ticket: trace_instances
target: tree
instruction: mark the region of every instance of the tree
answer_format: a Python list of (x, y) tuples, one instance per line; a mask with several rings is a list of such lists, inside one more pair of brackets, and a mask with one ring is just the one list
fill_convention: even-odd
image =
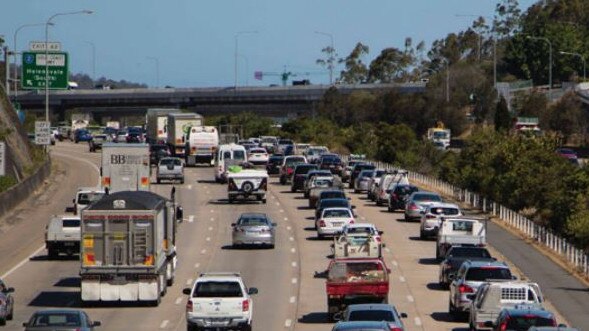
[(350, 54), (345, 58), (339, 60), (339, 63), (345, 63), (345, 70), (342, 70), (340, 74), (340, 81), (344, 83), (353, 84), (361, 83), (366, 81), (368, 76), (368, 69), (366, 65), (362, 62), (362, 56), (369, 54), (369, 47), (358, 42)]
[(500, 39), (501, 38), (506, 37), (514, 33), (518, 28), (520, 23), (521, 15), (521, 11), (517, 0), (500, 0), (496, 5), (495, 11), (495, 15), (493, 25), (493, 29)]
[(505, 132), (509, 130), (512, 124), (511, 118), (505, 98), (502, 95), (496, 107), (495, 118), (494, 122), (496, 131), (501, 131)]
[(556, 104), (549, 108), (547, 118), (548, 120), (547, 127), (552, 130), (560, 133), (564, 139), (565, 144), (573, 134), (580, 132), (581, 128), (586, 126), (587, 118), (581, 106), (580, 102), (574, 93), (569, 93), (560, 99)]
[(407, 73), (407, 69), (413, 62), (413, 56), (394, 47), (393, 47), (383, 49), (378, 57), (377, 57), (370, 63), (368, 75), (368, 81), (379, 83), (390, 83), (396, 81), (400, 81)]
[(336, 52), (335, 48), (331, 47), (332, 46), (327, 46), (320, 51), (324, 54), (325, 58), (319, 59), (316, 60), (316, 64), (317, 64), (326, 68), (330, 73), (330, 79), (332, 78), (331, 75), (334, 69), (338, 54)]

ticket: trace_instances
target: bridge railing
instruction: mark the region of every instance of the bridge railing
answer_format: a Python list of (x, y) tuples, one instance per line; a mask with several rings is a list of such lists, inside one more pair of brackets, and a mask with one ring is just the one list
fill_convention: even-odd
[[(581, 273), (585, 276), (589, 276), (589, 255), (582, 249), (578, 248), (570, 241), (556, 234), (551, 230), (541, 225), (537, 224), (528, 218), (504, 206), (489, 199), (482, 195), (453, 185), (436, 178), (411, 171), (407, 171), (410, 181), (421, 184), (422, 186), (450, 197), (471, 207), (480, 210), (493, 216), (498, 222), (502, 222), (519, 231), (526, 238), (542, 246), (563, 259), (568, 263), (574, 267), (576, 271)], [(400, 168), (390, 164), (382, 162), (372, 162), (378, 169), (395, 170), (400, 170)], [(347, 161), (349, 156), (342, 156), (342, 160)]]

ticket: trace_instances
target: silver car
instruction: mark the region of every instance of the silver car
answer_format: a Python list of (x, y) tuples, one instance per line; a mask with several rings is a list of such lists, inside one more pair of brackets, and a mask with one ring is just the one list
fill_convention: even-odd
[(182, 185), (184, 182), (184, 167), (183, 163), (181, 159), (176, 157), (165, 157), (160, 160), (157, 169), (156, 180), (159, 185), (163, 180), (175, 181), (179, 181)]
[(374, 168), (369, 170), (362, 170), (356, 179), (356, 181), (354, 187), (354, 193), (366, 192), (369, 188), (369, 183), (370, 179), (374, 176), (375, 172)]
[(0, 279), (0, 325), (5, 325), (7, 320), (13, 320), (14, 303), (14, 299), (11, 294), (14, 292), (14, 288), (10, 287), (7, 287), (5, 283)]
[(275, 245), (275, 228), (277, 224), (272, 222), (272, 221), (266, 214), (260, 213), (243, 213), (239, 218), (236, 223), (232, 223), (232, 243), (234, 247), (242, 245), (266, 245), (273, 249)]
[(411, 194), (406, 203), (404, 215), (405, 221), (417, 220), (421, 219), (422, 213), (426, 208), (429, 205), (434, 202), (442, 202), (442, 198), (438, 193), (423, 191), (418, 191)]

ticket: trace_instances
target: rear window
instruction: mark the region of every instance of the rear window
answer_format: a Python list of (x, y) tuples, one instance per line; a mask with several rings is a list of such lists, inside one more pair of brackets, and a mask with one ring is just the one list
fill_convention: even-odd
[(242, 226), (260, 226), (267, 225), (271, 222), (266, 218), (260, 217), (243, 217), (239, 220), (238, 224)]
[(351, 214), (349, 210), (343, 209), (340, 209), (336, 210), (325, 210), (323, 214), (323, 217), (326, 218), (330, 218), (330, 217), (334, 218), (338, 217), (339, 218), (351, 217)]
[(449, 253), (449, 256), (456, 257), (472, 257), (491, 258), (491, 256), (489, 252), (485, 249), (468, 247), (453, 247)]
[(321, 199), (340, 198), (345, 198), (345, 193), (341, 191), (337, 191), (339, 192), (327, 192), (321, 193), (320, 197)]
[(306, 174), (311, 170), (315, 169), (317, 167), (313, 166), (309, 165), (310, 166), (299, 166), (295, 168), (295, 174)]
[(391, 322), (395, 321), (393, 313), (391, 311), (381, 310), (366, 310), (362, 311), (352, 311), (349, 316), (348, 321), (386, 321)]
[(305, 161), (305, 159), (301, 157), (298, 157), (294, 158), (290, 158), (286, 159), (285, 164), (288, 166), (295, 165), (293, 164), (300, 163), (304, 163)]
[(321, 206), (322, 204), (322, 208), (339, 207), (348, 207), (349, 204), (347, 200), (341, 200), (337, 199), (339, 200), (326, 200), (328, 201), (322, 200)]
[(418, 188), (413, 186), (397, 186), (395, 190), (395, 193), (399, 195), (408, 195), (413, 193), (414, 192), (418, 191)]
[(170, 165), (179, 166), (181, 165), (181, 161), (178, 159), (163, 159), (160, 161), (162, 165)]
[(455, 231), (472, 232), (473, 226), (473, 222), (469, 221), (453, 221), (452, 224), (452, 230)]
[(78, 199), (77, 203), (80, 204), (87, 205), (99, 200), (103, 197), (105, 193), (99, 192), (91, 192), (89, 193), (81, 193), (78, 195)]
[(413, 200), (418, 201), (430, 201), (441, 202), (442, 200), (440, 196), (435, 194), (416, 194), (415, 196), (414, 194)]
[(265, 149), (256, 149), (252, 148), (251, 150), (250, 148), (250, 153), (259, 153), (263, 154), (267, 152), (266, 151)]
[(75, 219), (66, 219), (62, 221), (62, 226), (65, 228), (73, 228), (80, 227), (80, 220)]
[(233, 152), (233, 159), (236, 160), (245, 160), (245, 152), (241, 150), (236, 150), (234, 151)]
[(29, 324), (32, 326), (39, 326), (37, 327), (47, 326), (51, 327), (52, 326), (62, 327), (69, 326), (75, 327), (81, 325), (80, 315), (73, 313), (45, 313), (41, 314), (35, 315), (32, 319)]
[(532, 326), (557, 326), (553, 319), (549, 318), (545, 318), (531, 314), (530, 315), (518, 316), (510, 316), (507, 322), (507, 329), (512, 330), (510, 329), (517, 330), (526, 330)]
[(315, 185), (316, 186), (320, 187), (324, 187), (332, 185), (333, 181), (329, 179), (318, 179), (314, 181)]
[(196, 287), (194, 291), (192, 296), (195, 297), (241, 297), (243, 296), (240, 284), (237, 282), (229, 281), (221, 282), (209, 281), (204, 282), (199, 282)]
[(476, 268), (469, 268), (466, 275), (466, 280), (475, 281), (484, 281), (488, 279), (512, 279), (511, 275), (510, 270), (506, 268), (496, 267), (478, 267), (480, 268), (474, 267)]
[(431, 208), (430, 211), (431, 214), (440, 215), (457, 215), (460, 213), (459, 209), (455, 208), (445, 208), (438, 207), (434, 208)]

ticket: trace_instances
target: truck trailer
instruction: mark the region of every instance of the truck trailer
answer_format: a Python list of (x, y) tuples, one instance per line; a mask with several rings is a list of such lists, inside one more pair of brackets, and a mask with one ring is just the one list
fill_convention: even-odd
[(101, 182), (104, 189), (108, 189), (112, 193), (122, 191), (133, 191), (137, 190), (144, 191), (149, 191), (150, 185), (150, 157), (148, 144), (126, 143), (104, 143), (102, 149), (101, 174), (102, 178)]
[(203, 118), (200, 114), (192, 113), (170, 113), (167, 120), (168, 126), (168, 137), (167, 142), (173, 155), (179, 157), (184, 158), (186, 154), (185, 152), (186, 146), (186, 138), (191, 128), (203, 126)]
[(80, 256), (81, 296), (82, 303), (99, 302), (148, 302), (155, 306), (159, 305), (162, 296), (166, 295), (167, 287), (173, 284), (177, 261), (176, 252), (176, 241), (177, 221), (182, 218), (182, 209), (174, 204), (174, 189), (170, 200), (151, 192), (141, 191), (123, 191), (107, 195), (82, 211)]
[(168, 114), (173, 113), (178, 113), (181, 111), (178, 109), (156, 108), (147, 109), (146, 118), (146, 132), (147, 142), (151, 144), (159, 144), (166, 143), (168, 136), (167, 122), (168, 120)]

